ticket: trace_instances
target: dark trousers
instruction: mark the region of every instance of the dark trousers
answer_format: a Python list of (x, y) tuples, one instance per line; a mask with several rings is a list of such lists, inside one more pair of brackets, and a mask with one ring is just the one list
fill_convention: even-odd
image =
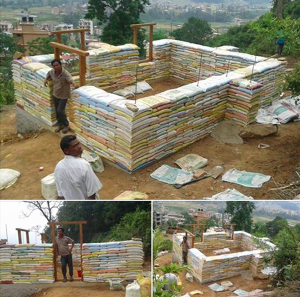
[(280, 56), (281, 55), (283, 50), (284, 44), (277, 44), (277, 52)]
[(65, 110), (67, 102), (67, 99), (60, 99), (53, 96), (53, 98), (55, 109), (56, 117), (58, 125), (58, 126), (63, 127), (67, 127), (69, 126), (69, 122), (68, 122)]
[(187, 255), (188, 253), (183, 251), (182, 253), (183, 263), (185, 265), (187, 265)]
[(69, 275), (72, 276), (73, 276), (73, 267), (72, 258), (72, 254), (68, 254), (70, 255), (62, 256), (61, 257), (62, 273), (65, 279), (66, 275), (66, 271), (67, 273), (66, 268), (67, 264), (68, 264), (69, 270)]

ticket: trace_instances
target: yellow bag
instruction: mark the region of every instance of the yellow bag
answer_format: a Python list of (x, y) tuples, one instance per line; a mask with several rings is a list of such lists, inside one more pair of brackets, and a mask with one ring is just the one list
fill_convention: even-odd
[(143, 277), (143, 275), (139, 274), (137, 277), (137, 281), (140, 286), (141, 297), (150, 297), (151, 295), (151, 282), (150, 278), (146, 277), (148, 278)]

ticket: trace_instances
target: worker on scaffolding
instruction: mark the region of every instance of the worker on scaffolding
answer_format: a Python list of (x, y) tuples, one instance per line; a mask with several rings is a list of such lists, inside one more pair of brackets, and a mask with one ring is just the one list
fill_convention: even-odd
[[(75, 242), (71, 238), (64, 235), (64, 229), (60, 227), (59, 229), (58, 227), (58, 234), (56, 238), (56, 245), (55, 243), (56, 251), (56, 256), (60, 255), (61, 257), (61, 265), (63, 277), (63, 282), (67, 282), (66, 271), (67, 273), (67, 266), (68, 264), (70, 278), (68, 279), (73, 282), (73, 267), (72, 256), (72, 252)], [(69, 247), (69, 244), (71, 244), (71, 247)]]
[(187, 265), (187, 259), (188, 249), (190, 248), (189, 244), (187, 240), (187, 236), (184, 236), (183, 239), (182, 244), (181, 242), (182, 248), (182, 256), (183, 264), (186, 265)]
[(68, 99), (71, 97), (71, 90), (70, 85), (77, 89), (77, 86), (73, 79), (71, 75), (67, 70), (63, 69), (61, 61), (59, 59), (55, 59), (51, 61), (53, 69), (48, 72), (44, 81), (45, 88), (51, 80), (53, 84), (52, 96), (54, 104), (57, 123), (58, 126), (55, 131), (57, 133), (61, 131), (66, 134), (69, 130), (69, 123), (66, 114), (65, 110)]

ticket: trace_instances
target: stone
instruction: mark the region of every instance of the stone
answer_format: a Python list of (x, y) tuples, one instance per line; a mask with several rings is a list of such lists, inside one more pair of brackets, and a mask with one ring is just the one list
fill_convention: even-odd
[(243, 144), (243, 139), (238, 134), (242, 131), (242, 127), (235, 122), (233, 121), (222, 121), (215, 127), (211, 134), (212, 137), (221, 143), (234, 144)]
[(243, 271), (241, 272), (241, 276), (244, 280), (248, 280), (253, 281), (253, 276), (252, 272), (248, 270), (249, 271)]
[(222, 283), (221, 281), (221, 286), (225, 287), (229, 287), (233, 286), (233, 283), (229, 281), (223, 281)]
[(202, 170), (203, 169), (200, 169), (196, 170), (193, 174), (193, 178), (195, 178), (196, 179), (206, 175), (207, 174), (206, 171)]
[(276, 135), (278, 131), (278, 127), (276, 125), (268, 124), (253, 124), (243, 128), (243, 129), (239, 134), (240, 137), (244, 139), (251, 138), (262, 138), (267, 136)]
[(195, 291), (191, 291), (189, 294), (190, 296), (199, 295), (203, 295), (204, 293), (202, 291), (198, 290), (193, 290)]

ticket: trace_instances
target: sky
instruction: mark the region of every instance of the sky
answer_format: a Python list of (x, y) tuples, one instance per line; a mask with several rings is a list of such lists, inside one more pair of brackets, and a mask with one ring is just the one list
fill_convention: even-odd
[[(31, 230), (32, 227), (40, 225), (39, 232), (43, 232), (44, 228), (47, 224), (47, 220), (44, 218), (40, 212), (36, 210), (27, 218), (22, 214), (22, 211), (29, 213), (25, 202), (21, 201), (16, 202), (12, 201), (0, 201), (0, 239), (8, 239), (8, 243), (18, 244), (18, 236), (16, 228), (27, 229)], [(32, 230), (31, 232), (29, 232), (30, 243), (37, 244), (41, 243), (41, 236)], [(22, 243), (26, 243), (26, 233), (22, 231)]]

